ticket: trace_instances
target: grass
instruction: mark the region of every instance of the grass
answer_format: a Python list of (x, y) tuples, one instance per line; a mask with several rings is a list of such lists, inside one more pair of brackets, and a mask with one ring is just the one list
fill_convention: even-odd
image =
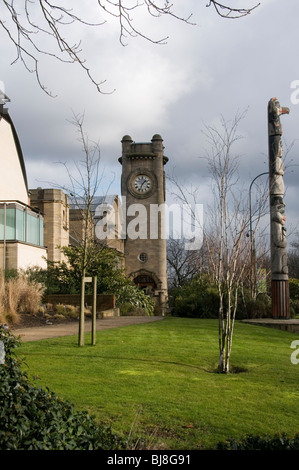
[(42, 386), (54, 391), (61, 397), (74, 403), (78, 409), (87, 409), (102, 422), (110, 423), (114, 431), (126, 436), (131, 433), (130, 441), (132, 446), (141, 437), (150, 449), (212, 449), (219, 442), (231, 437), (238, 438), (246, 434), (274, 434), (281, 431), (293, 435), (299, 431), (299, 414), (297, 404), (299, 396), (299, 365), (293, 365), (290, 360), (292, 342), (298, 335), (265, 327), (236, 323), (231, 364), (241, 372), (224, 375), (215, 373), (218, 357), (217, 320), (167, 318), (162, 321), (97, 332), (97, 345), (89, 345), (91, 335), (86, 334), (85, 347), (77, 347), (77, 336), (59, 338), (21, 344), (19, 352), (27, 364), (29, 375), (38, 375)]

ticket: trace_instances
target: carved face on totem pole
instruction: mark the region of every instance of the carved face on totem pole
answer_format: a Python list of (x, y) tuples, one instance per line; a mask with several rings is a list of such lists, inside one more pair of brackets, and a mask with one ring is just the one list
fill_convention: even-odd
[(273, 197), (275, 198), (271, 198), (271, 220), (278, 223), (282, 226), (284, 225), (286, 220), (285, 211), (285, 204), (283, 201), (282, 197)]
[(280, 116), (284, 114), (289, 114), (289, 108), (285, 107), (281, 107), (279, 102), (277, 98), (273, 97), (269, 102), (268, 107), (268, 116), (269, 132), (269, 136), (278, 135), (282, 136), (282, 127), (280, 121)]
[(272, 141), (269, 147), (270, 149), (270, 156), (269, 154), (270, 161), (270, 165), (271, 191), (271, 195), (284, 195), (285, 189), (283, 178), (284, 172), (284, 168), (282, 156), (282, 145), (281, 141), (280, 136), (273, 136)]
[(285, 250), (287, 242), (286, 241), (286, 230), (284, 226), (286, 220), (285, 213), (285, 205), (283, 201), (282, 197), (274, 197), (271, 201), (271, 242), (273, 249), (272, 248), (271, 253), (272, 274), (288, 274), (287, 255)]

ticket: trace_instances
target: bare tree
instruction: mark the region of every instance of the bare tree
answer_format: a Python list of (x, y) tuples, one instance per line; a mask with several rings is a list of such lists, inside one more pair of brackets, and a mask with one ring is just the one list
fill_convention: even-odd
[(182, 239), (178, 239), (170, 238), (167, 243), (167, 256), (168, 270), (169, 288), (178, 287), (183, 285), (190, 280), (197, 274), (201, 271), (202, 262), (201, 255), (201, 251), (196, 251), (196, 252), (185, 249), (185, 241)]
[[(90, 10), (97, 13), (100, 17), (98, 22), (91, 21), (84, 5), (82, 14), (82, 2), (73, 2), (71, 9), (67, 0), (63, 0), (59, 2), (50, 2), (46, 0), (24, 0), (17, 2), (13, 0), (3, 0), (0, 7), (0, 25), (7, 34), (16, 50), (16, 57), (13, 62), (21, 61), (27, 70), (35, 75), (38, 83), (45, 92), (51, 95), (42, 81), (40, 77), (39, 58), (44, 55), (50, 56), (62, 62), (78, 63), (86, 73), (99, 92), (103, 93), (103, 85), (105, 81), (98, 82), (94, 77), (82, 56), (81, 41), (73, 42), (70, 34), (75, 30), (69, 26), (81, 25), (99, 27), (105, 23), (107, 17), (115, 17), (119, 22), (119, 41), (125, 46), (127, 37), (141, 37), (156, 44), (162, 44), (167, 41), (167, 37), (156, 39), (144, 34), (135, 22), (137, 12), (142, 11), (153, 17), (169, 16), (177, 20), (190, 23), (191, 14), (184, 17), (177, 14), (173, 4), (168, 0), (153, 1), (149, 0), (135, 0), (131, 1), (125, 0), (93, 0)], [(218, 14), (224, 18), (238, 18), (250, 14), (259, 4), (251, 8), (233, 8), (215, 1), (209, 1), (207, 7), (213, 6)]]
[[(207, 164), (211, 181), (214, 199), (213, 206), (206, 211), (203, 229), (204, 233), (204, 244), (207, 254), (208, 270), (217, 286), (219, 297), (219, 354), (218, 371), (227, 374), (230, 370), (230, 360), (234, 328), (239, 292), (250, 264), (251, 244), (248, 237), (250, 214), (249, 215), (248, 191), (238, 187), (238, 174), (239, 156), (234, 153), (234, 147), (241, 137), (237, 132), (238, 126), (245, 113), (237, 114), (232, 121), (227, 121), (222, 117), (219, 127), (206, 126), (204, 131), (209, 147), (206, 157)], [(187, 190), (181, 186), (177, 180), (172, 179), (177, 190), (177, 196), (182, 202), (187, 202)], [(259, 203), (259, 211), (255, 211), (256, 217), (254, 231), (257, 229), (264, 205)], [(192, 192), (192, 198), (196, 197), (196, 192)]]
[(219, 357), (218, 370), (222, 373), (228, 373), (230, 369), (230, 360), (239, 289), (245, 269), (250, 258), (250, 244), (247, 237), (249, 219), (248, 206), (248, 194), (245, 200), (243, 192), (235, 190), (238, 179), (238, 155), (233, 153), (233, 146), (242, 138), (237, 132), (238, 126), (244, 115), (237, 114), (231, 122), (226, 122), (222, 116), (221, 121), (221, 128), (211, 127), (206, 127), (205, 134), (210, 145), (210, 152), (207, 156), (208, 167), (212, 182), (215, 210), (210, 213), (213, 230), (209, 230), (208, 245), (212, 248), (211, 259), (214, 265), (215, 280), (218, 288), (219, 300)]
[(85, 277), (91, 259), (95, 254), (93, 208), (92, 208), (95, 196), (100, 184), (102, 175), (99, 174), (100, 166), (100, 151), (99, 144), (95, 142), (91, 142), (84, 130), (84, 114), (74, 114), (71, 122), (78, 133), (78, 139), (82, 147), (83, 153), (83, 159), (76, 164), (77, 174), (74, 174), (64, 162), (63, 164), (66, 169), (70, 184), (69, 188), (63, 187), (71, 199), (72, 203), (79, 215), (79, 222), (80, 228), (78, 231), (75, 242), (80, 248), (78, 252), (79, 260), (78, 259), (81, 281), (80, 295), (81, 299), (80, 306), (78, 345), (84, 346), (84, 335), (85, 303), (84, 299), (85, 287)]

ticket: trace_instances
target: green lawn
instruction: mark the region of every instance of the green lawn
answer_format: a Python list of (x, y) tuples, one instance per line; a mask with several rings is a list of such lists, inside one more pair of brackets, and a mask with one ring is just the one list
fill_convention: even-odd
[(216, 320), (168, 318), (161, 321), (97, 332), (97, 345), (90, 346), (90, 334), (86, 334), (85, 347), (77, 347), (77, 336), (52, 339), (22, 344), (18, 354), (25, 359), (28, 375), (38, 375), (42, 386), (47, 387), (61, 397), (72, 402), (78, 408), (87, 409), (101, 421), (110, 423), (115, 432), (126, 436), (132, 428), (131, 444), (139, 437), (143, 437), (150, 448), (179, 449), (207, 449), (230, 437), (240, 437), (247, 433), (256, 434), (283, 432), (293, 435), (299, 431), (299, 366), (291, 363), (290, 356), (293, 351), (290, 346), (293, 339), (299, 339), (298, 335), (269, 328), (237, 323), (235, 329), (231, 362), (233, 366), (247, 370), (245, 372), (223, 375), (215, 373), (218, 359), (218, 329)]

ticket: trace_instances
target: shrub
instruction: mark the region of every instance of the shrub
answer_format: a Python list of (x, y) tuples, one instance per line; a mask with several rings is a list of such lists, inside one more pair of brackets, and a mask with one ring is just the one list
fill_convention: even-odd
[(79, 307), (78, 307), (71, 305), (56, 304), (54, 308), (55, 314), (56, 314), (63, 317), (72, 319), (75, 318), (75, 319), (78, 318), (79, 314)]
[(296, 300), (290, 299), (290, 309), (291, 317), (293, 318), (297, 316), (299, 316), (299, 299), (294, 299)]
[(262, 450), (266, 451), (271, 450), (299, 450), (299, 434), (296, 434), (293, 438), (284, 433), (281, 434), (276, 434), (273, 436), (267, 435), (263, 436), (253, 435), (247, 435), (238, 440), (234, 439), (230, 439), (224, 442), (219, 443), (216, 450)]
[(110, 428), (98, 424), (93, 417), (88, 415), (86, 411), (76, 412), (71, 404), (60, 399), (54, 393), (36, 386), (30, 382), (25, 372), (21, 371), (21, 361), (15, 356), (14, 351), (18, 344), (17, 339), (6, 330), (0, 328), (0, 341), (4, 343), (5, 353), (5, 363), (0, 365), (0, 450), (101, 450), (124, 449), (124, 442), (111, 432)]
[[(205, 318), (218, 318), (219, 312), (219, 296), (217, 287), (211, 281), (208, 275), (200, 275), (193, 278), (192, 280), (180, 287), (173, 289), (170, 294), (170, 298), (172, 309), (173, 316)], [(252, 299), (249, 290), (240, 288), (238, 294), (238, 302), (236, 316), (237, 319), (250, 318), (265, 318), (271, 316), (271, 298), (266, 294), (259, 294), (256, 299)], [(224, 292), (224, 306), (226, 303), (226, 297)], [(232, 297), (232, 302), (234, 299), (234, 291)]]
[(122, 315), (129, 314), (127, 313), (138, 315), (145, 315), (150, 316), (154, 314), (155, 310), (155, 303), (153, 299), (142, 290), (137, 287), (132, 281), (126, 280), (122, 286), (118, 286), (116, 293), (116, 304), (120, 309)]
[(271, 317), (272, 313), (271, 306), (271, 298), (266, 294), (260, 294), (254, 299), (248, 298), (244, 300), (245, 305), (242, 309), (239, 305), (237, 317), (238, 319), (245, 318), (252, 318), (250, 319), (259, 318), (266, 318)]
[(290, 296), (291, 300), (299, 300), (299, 279), (290, 278), (289, 281), (289, 286)]
[(219, 309), (219, 300), (217, 288), (213, 286), (207, 276), (197, 276), (189, 282), (180, 287), (176, 288), (171, 291), (171, 296), (172, 314), (175, 316), (189, 317), (206, 318), (217, 318)]

